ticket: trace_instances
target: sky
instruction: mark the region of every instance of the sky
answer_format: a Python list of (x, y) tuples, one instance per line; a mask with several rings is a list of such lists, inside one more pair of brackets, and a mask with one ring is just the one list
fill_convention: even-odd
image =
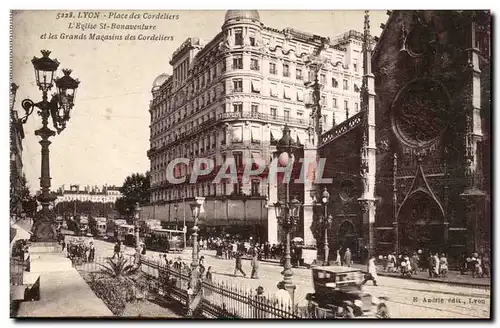
[[(12, 82), (19, 85), (15, 106), (22, 117), (21, 101), (27, 97), (36, 102), (41, 101), (41, 93), (36, 86), (31, 58), (41, 56), (40, 49), (52, 50), (51, 58), (57, 58), (60, 63), (59, 69), (68, 68), (73, 70), (72, 76), (81, 80), (71, 118), (65, 130), (51, 139), (50, 150), (52, 189), (71, 184), (90, 185), (121, 185), (126, 177), (133, 173), (145, 173), (149, 168), (149, 161), (146, 155), (149, 145), (149, 106), (152, 82), (161, 73), (173, 73), (169, 62), (172, 53), (189, 37), (198, 37), (209, 41), (220, 31), (226, 10), (158, 11), (133, 11), (141, 15), (145, 13), (178, 15), (178, 19), (147, 20), (143, 19), (114, 19), (109, 17), (109, 12), (102, 11), (99, 19), (78, 19), (78, 11), (73, 11), (73, 18), (57, 18), (58, 13), (68, 13), (61, 11), (15, 11), (12, 17)], [(352, 29), (363, 31), (364, 11), (297, 11), (283, 10), (277, 11), (259, 10), (261, 21), (264, 25), (278, 29), (289, 27), (324, 36), (333, 36)], [(69, 28), (69, 23), (87, 23), (96, 24), (107, 23), (156, 25), (156, 31), (136, 31), (132, 34), (161, 34), (174, 37), (172, 41), (136, 41), (124, 40), (101, 41), (88, 39), (90, 33), (105, 34), (118, 34), (125, 36), (129, 31), (78, 30)], [(40, 116), (32, 114), (24, 126), (25, 134), (23, 154), (24, 169), (31, 191), (39, 190), (40, 162), (40, 145), (34, 131), (41, 126)], [(372, 35), (379, 36), (381, 32), (380, 24), (387, 22), (386, 10), (370, 12)], [(88, 40), (75, 40), (61, 39), (61, 34), (79, 35), (84, 33)], [(57, 35), (59, 39), (40, 39), (44, 33)], [(131, 11), (116, 11), (116, 16), (133, 13)]]

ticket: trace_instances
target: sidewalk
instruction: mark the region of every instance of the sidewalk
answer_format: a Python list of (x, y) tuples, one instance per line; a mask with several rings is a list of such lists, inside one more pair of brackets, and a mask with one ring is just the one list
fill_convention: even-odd
[[(465, 275), (461, 275), (459, 271), (450, 271), (447, 278), (428, 278), (428, 272), (418, 272), (418, 274), (410, 277), (402, 277), (400, 273), (394, 273), (384, 272), (379, 265), (377, 273), (380, 276), (414, 280), (434, 282), (436, 283), (453, 284), (470, 285), (486, 287), (491, 287), (491, 278), (472, 278), (471, 274)], [(366, 272), (367, 266), (357, 263), (353, 263), (352, 267)], [(280, 264), (280, 260), (276, 259), (262, 259), (261, 262)]]
[(17, 318), (26, 318), (30, 317), (43, 318), (86, 317), (114, 317), (111, 312), (101, 299), (99, 299), (75, 269), (68, 271), (43, 273), (40, 277), (40, 301), (22, 302), (18, 311)]

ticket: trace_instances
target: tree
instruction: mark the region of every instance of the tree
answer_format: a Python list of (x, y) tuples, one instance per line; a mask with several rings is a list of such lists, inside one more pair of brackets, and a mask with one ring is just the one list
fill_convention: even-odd
[(129, 176), (127, 176), (120, 190), (123, 196), (118, 199), (115, 204), (115, 208), (120, 214), (125, 216), (129, 215), (134, 212), (136, 203), (144, 204), (149, 203), (150, 193), (150, 176), (149, 172), (144, 173), (146, 174), (135, 173)]
[[(20, 180), (20, 184), (18, 190), (14, 189), (16, 194), (11, 196), (11, 209), (15, 208), (20, 204), (24, 213), (29, 217), (34, 217), (37, 209), (37, 204), (36, 197), (30, 194), (29, 185), (26, 178), (24, 173)], [(13, 189), (11, 187), (11, 192)]]

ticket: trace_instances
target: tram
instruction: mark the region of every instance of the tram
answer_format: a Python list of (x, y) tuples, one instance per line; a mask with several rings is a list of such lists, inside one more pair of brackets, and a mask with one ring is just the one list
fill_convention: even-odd
[(103, 217), (97, 217), (95, 218), (96, 222), (97, 237), (104, 238), (107, 236), (107, 218)]
[(149, 249), (164, 252), (170, 253), (175, 252), (180, 252), (185, 248), (184, 241), (184, 231), (180, 230), (173, 230), (167, 229), (155, 228), (150, 230), (145, 239), (146, 247)]
[(135, 230), (135, 226), (133, 225), (123, 224), (118, 227), (118, 239), (126, 245), (130, 246), (134, 246), (135, 242), (135, 236), (134, 232)]

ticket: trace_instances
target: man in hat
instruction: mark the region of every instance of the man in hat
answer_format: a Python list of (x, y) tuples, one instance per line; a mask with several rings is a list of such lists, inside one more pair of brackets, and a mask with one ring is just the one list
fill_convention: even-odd
[(254, 251), (252, 257), (251, 265), (252, 267), (251, 278), (254, 279), (259, 279), (258, 273), (259, 269), (259, 253), (257, 249), (254, 249)]
[(255, 301), (256, 299), (255, 314), (255, 318), (257, 319), (266, 318), (266, 313), (263, 309), (266, 304), (266, 300), (264, 294), (264, 288), (260, 285), (256, 290)]
[(246, 273), (243, 271), (242, 266), (242, 255), (241, 253), (237, 251), (235, 254), (235, 267), (234, 271), (233, 276), (236, 276), (236, 274), (238, 271), (242, 273), (244, 277), (246, 277)]
[(349, 248), (347, 248), (344, 255), (344, 262), (347, 267), (350, 267), (352, 263), (352, 255)]

